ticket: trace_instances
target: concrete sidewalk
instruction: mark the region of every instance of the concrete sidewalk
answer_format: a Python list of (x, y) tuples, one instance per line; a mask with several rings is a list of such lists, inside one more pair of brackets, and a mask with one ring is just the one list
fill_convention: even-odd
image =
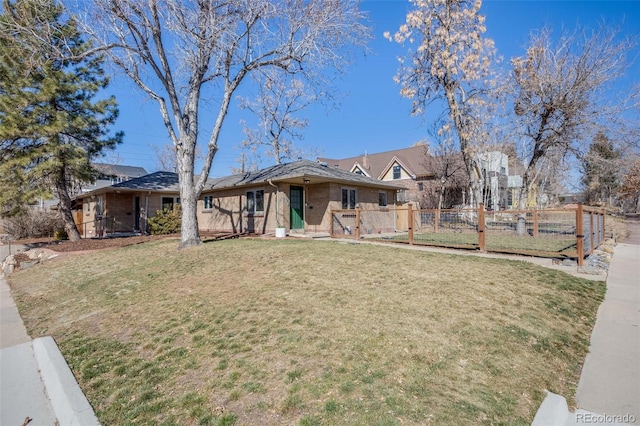
[(591, 424), (598, 425), (640, 425), (640, 222), (629, 222), (632, 237), (625, 242), (617, 245), (609, 269), (605, 299), (599, 308), (595, 325), (591, 338), (590, 350), (584, 363), (576, 395), (578, 410), (574, 413), (569, 413), (565, 399), (561, 396), (549, 393), (537, 413), (533, 423), (534, 426)]
[(31, 340), (27, 333), (3, 274), (0, 272), (0, 425), (17, 426), (31, 424), (36, 425), (95, 425), (99, 424), (91, 406), (86, 399), (53, 339), (49, 336)]

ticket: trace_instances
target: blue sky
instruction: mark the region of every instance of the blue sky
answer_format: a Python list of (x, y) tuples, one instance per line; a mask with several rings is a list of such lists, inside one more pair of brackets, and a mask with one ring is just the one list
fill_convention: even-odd
[[(338, 84), (342, 99), (338, 109), (329, 110), (321, 106), (308, 109), (302, 116), (310, 121), (300, 146), (315, 148), (324, 157), (340, 158), (407, 147), (428, 137), (427, 129), (438, 113), (434, 111), (424, 117), (410, 117), (410, 100), (400, 98), (399, 87), (392, 81), (397, 69), (397, 57), (403, 55), (407, 48), (384, 39), (382, 35), (385, 31), (395, 32), (402, 23), (411, 5), (407, 0), (364, 0), (361, 7), (368, 12), (374, 38), (369, 45), (370, 54), (358, 56)], [(573, 29), (577, 25), (594, 27), (603, 22), (613, 25), (621, 24), (624, 34), (640, 35), (640, 0), (612, 1), (568, 1), (484, 0), (481, 12), (486, 16), (487, 36), (493, 39), (506, 66), (510, 57), (522, 55), (530, 32), (549, 25), (557, 34), (563, 29)], [(115, 78), (107, 92), (116, 96), (120, 110), (120, 117), (113, 129), (125, 131), (125, 142), (101, 161), (116, 161), (120, 164), (142, 166), (150, 172), (156, 170), (156, 161), (152, 146), (165, 144), (169, 141), (155, 102), (147, 99), (129, 82), (123, 78)], [(232, 167), (238, 167), (239, 145), (243, 137), (239, 123), (241, 116), (232, 105), (232, 111), (227, 117), (219, 143), (220, 149), (214, 161), (211, 176), (215, 177), (229, 174)], [(640, 83), (640, 51), (637, 47), (633, 54), (637, 57), (626, 75), (625, 84)], [(203, 114), (200, 119), (214, 122), (215, 116)], [(262, 165), (270, 165), (267, 159)]]

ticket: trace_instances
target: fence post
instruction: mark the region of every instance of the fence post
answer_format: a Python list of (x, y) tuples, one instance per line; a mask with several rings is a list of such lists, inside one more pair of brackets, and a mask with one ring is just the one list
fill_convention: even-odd
[[(602, 209), (601, 214), (602, 219), (601, 224), (601, 242), (604, 242), (605, 238), (606, 238), (605, 227), (606, 213), (604, 209)], [(616, 236), (612, 235), (612, 240), (613, 238), (615, 242), (615, 237)]]
[(486, 251), (485, 236), (485, 215), (484, 204), (480, 203), (478, 206), (478, 222), (477, 226), (478, 236), (479, 248), (482, 252)]
[(536, 239), (538, 236), (539, 227), (538, 222), (539, 218), (538, 217), (538, 210), (534, 210), (533, 213), (533, 235)]
[(360, 208), (358, 205), (355, 210), (356, 211), (355, 216), (356, 226), (355, 233), (355, 237), (358, 241), (360, 238)]
[(409, 244), (413, 246), (414, 232), (413, 227), (414, 223), (413, 218), (413, 212), (412, 205), (408, 204), (407, 212), (408, 216), (408, 236)]
[(440, 209), (436, 209), (435, 211), (434, 218), (434, 233), (438, 233), (439, 227), (440, 213)]
[(578, 265), (579, 267), (583, 266), (584, 261), (583, 257), (584, 253), (584, 245), (583, 212), (583, 207), (582, 203), (578, 203), (578, 206), (576, 210), (576, 240)]
[(590, 254), (595, 248), (596, 242), (594, 241), (597, 236), (595, 233), (594, 222), (594, 213), (593, 211), (589, 211), (590, 223), (590, 231), (591, 235), (590, 242)]

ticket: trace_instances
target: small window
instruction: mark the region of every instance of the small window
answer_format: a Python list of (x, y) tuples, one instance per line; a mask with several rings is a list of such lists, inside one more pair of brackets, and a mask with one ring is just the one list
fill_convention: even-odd
[(179, 197), (173, 198), (175, 197), (162, 197), (162, 209), (173, 210), (175, 205), (180, 203), (180, 199)]
[(342, 190), (342, 209), (355, 209), (357, 201), (356, 189), (344, 188)]
[(379, 203), (378, 203), (380, 207), (385, 207), (388, 205), (387, 202), (387, 193), (385, 192), (379, 192)]
[(246, 195), (247, 199), (247, 210), (248, 214), (257, 214), (264, 213), (264, 190), (257, 190), (255, 191), (247, 191)]
[(424, 189), (424, 184), (422, 183), (418, 183), (418, 191), (423, 191)]
[(173, 197), (162, 197), (162, 209), (165, 210), (172, 210), (174, 205), (174, 201)]
[(206, 210), (211, 210), (213, 207), (213, 196), (204, 196), (203, 199), (203, 209)]
[(401, 169), (400, 165), (397, 165), (397, 164), (393, 166), (393, 179), (396, 180), (401, 178)]

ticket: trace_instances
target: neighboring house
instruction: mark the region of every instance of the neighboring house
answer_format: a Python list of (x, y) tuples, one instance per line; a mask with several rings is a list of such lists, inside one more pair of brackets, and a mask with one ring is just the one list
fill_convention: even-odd
[[(449, 156), (430, 155), (427, 145), (421, 144), (413, 147), (342, 159), (319, 158), (318, 160), (338, 168), (384, 181), (399, 183), (405, 190), (399, 194), (399, 201), (411, 203), (422, 208), (434, 208), (441, 204), (442, 208), (449, 208), (470, 203), (466, 190), (468, 186), (468, 177), (460, 154), (453, 154)], [(490, 151), (475, 155), (475, 163), (480, 176), (482, 201), (487, 209), (500, 210), (517, 207), (517, 196), (522, 185), (522, 177), (518, 174), (523, 172), (523, 166), (500, 151)]]
[(93, 163), (92, 166), (100, 173), (94, 182), (82, 184), (82, 192), (89, 192), (94, 190), (100, 188), (116, 184), (147, 175), (149, 173), (142, 167), (100, 163)]
[(157, 172), (115, 184), (95, 189), (89, 192), (81, 193), (76, 196), (76, 208), (74, 217), (81, 234), (85, 237), (103, 236), (107, 232), (148, 232), (148, 219), (164, 208), (171, 208), (176, 204), (180, 204), (178, 181), (178, 175), (170, 172)]
[[(356, 174), (322, 163), (305, 160), (300, 160), (289, 163), (277, 165), (253, 172), (244, 173), (212, 180), (203, 191), (198, 207), (198, 221), (201, 230), (212, 231), (267, 233), (274, 232), (277, 227), (282, 227), (291, 232), (310, 233), (329, 232), (332, 220), (331, 211), (345, 209), (384, 209), (394, 204), (396, 193), (401, 187), (395, 183), (385, 182), (360, 174)], [(389, 229), (393, 230), (393, 223), (389, 223)]]
[(509, 199), (510, 195), (510, 189), (509, 185), (518, 185), (518, 181), (515, 177), (509, 178), (509, 159), (507, 155), (498, 151), (489, 151), (477, 155), (476, 162), (481, 173), (482, 202), (487, 209), (492, 210), (503, 210), (510, 207)]
[[(147, 171), (144, 168), (135, 166), (127, 166), (103, 163), (92, 163), (92, 166), (99, 172), (94, 182), (79, 182), (73, 189), (70, 194), (72, 198), (79, 194), (93, 191), (97, 189), (109, 186), (146, 175)], [(47, 199), (40, 198), (34, 207), (40, 210), (48, 210), (57, 208), (59, 201), (57, 198)]]
[[(398, 201), (418, 205), (424, 208), (432, 208), (437, 206), (440, 192), (444, 189), (446, 195), (444, 206), (450, 207), (464, 202), (464, 189), (467, 183), (464, 166), (459, 155), (455, 155), (447, 157), (430, 155), (428, 145), (418, 144), (412, 147), (371, 154), (365, 154), (361, 156), (342, 159), (318, 158), (320, 162), (326, 163), (330, 166), (386, 182), (392, 182), (399, 185), (403, 188), (399, 195)], [(444, 179), (445, 174), (448, 179)]]

